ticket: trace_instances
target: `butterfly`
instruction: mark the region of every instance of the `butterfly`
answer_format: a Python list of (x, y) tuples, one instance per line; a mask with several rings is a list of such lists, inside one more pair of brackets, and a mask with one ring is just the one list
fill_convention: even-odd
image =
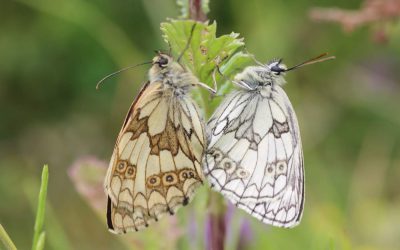
[(214, 93), (214, 90), (199, 81), (194, 75), (171, 56), (160, 52), (152, 61), (152, 66), (149, 72), (149, 80), (142, 88), (130, 108), (118, 137), (107, 173), (104, 185), (108, 198), (107, 219), (109, 230), (115, 233), (123, 233), (140, 230), (146, 227), (151, 223), (158, 220), (165, 214), (174, 214), (180, 207), (188, 204), (191, 200), (197, 187), (203, 183), (204, 177), (201, 164), (206, 145), (204, 124), (200, 110), (188, 94), (193, 86), (199, 85)]
[(240, 88), (228, 95), (210, 118), (207, 125), (209, 129), (208, 138), (209, 143), (204, 160), (205, 174), (213, 189), (220, 192), (235, 205), (265, 223), (280, 227), (294, 227), (300, 222), (303, 211), (305, 190), (304, 185), (304, 165), (302, 147), (298, 122), (293, 108), (282, 86), (285, 82), (283, 76), (285, 72), (298, 68), (305, 65), (333, 58), (320, 59), (327, 54), (324, 54), (288, 69), (281, 60), (274, 60), (266, 64), (246, 67), (242, 72), (236, 75), (233, 81)]

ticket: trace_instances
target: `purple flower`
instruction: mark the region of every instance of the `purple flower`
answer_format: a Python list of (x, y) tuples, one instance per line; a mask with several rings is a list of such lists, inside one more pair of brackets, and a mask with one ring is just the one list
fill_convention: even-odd
[(224, 220), (226, 231), (226, 241), (229, 242), (230, 242), (233, 236), (232, 223), (233, 217), (235, 210), (235, 206), (230, 202), (228, 202), (227, 205), (225, 213)]
[(222, 214), (215, 214), (209, 213), (207, 216), (205, 227), (205, 237), (206, 249), (211, 250), (217, 250), (224, 249), (224, 248), (225, 230), (226, 232), (224, 217)]
[(251, 244), (251, 243), (253, 236), (250, 224), (250, 222), (246, 219), (244, 217), (241, 223), (239, 235), (239, 239), (237, 244), (237, 248), (235, 249), (239, 250), (248, 249)]
[(103, 187), (103, 183), (107, 168), (107, 163), (96, 158), (92, 156), (84, 156), (75, 161), (72, 165), (68, 170), (68, 174), (72, 181), (76, 189), (80, 195), (84, 197), (95, 211), (99, 213), (103, 213), (106, 209), (106, 197), (104, 193)]

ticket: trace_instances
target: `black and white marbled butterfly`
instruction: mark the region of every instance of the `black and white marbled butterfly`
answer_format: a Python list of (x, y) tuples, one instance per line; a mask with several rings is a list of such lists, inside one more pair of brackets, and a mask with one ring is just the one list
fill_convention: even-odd
[(233, 81), (239, 88), (228, 95), (214, 113), (208, 123), (209, 134), (208, 139), (209, 143), (204, 160), (205, 173), (213, 189), (220, 192), (235, 205), (265, 223), (280, 227), (295, 227), (300, 221), (302, 216), (304, 201), (304, 175), (302, 147), (298, 122), (293, 108), (282, 86), (285, 82), (283, 76), (286, 72), (305, 65), (330, 59), (334, 57), (322, 58), (324, 54), (288, 69), (280, 60), (274, 60), (267, 64), (247, 67), (244, 71), (236, 75)]

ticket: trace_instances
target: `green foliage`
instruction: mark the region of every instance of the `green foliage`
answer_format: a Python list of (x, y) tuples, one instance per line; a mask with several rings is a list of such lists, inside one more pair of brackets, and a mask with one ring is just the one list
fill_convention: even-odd
[(180, 17), (183, 18), (188, 18), (189, 16), (189, 1), (191, 0), (177, 0), (176, 2), (180, 9), (181, 15)]
[[(46, 243), (46, 249), (52, 249), (63, 250), (72, 249), (72, 247), (65, 231), (65, 229), (61, 223), (62, 217), (58, 217), (54, 210), (54, 208), (50, 202), (46, 201), (45, 211), (46, 237), (45, 235)], [(37, 209), (38, 205), (37, 196), (40, 191), (40, 183), (35, 179), (29, 179), (24, 181), (23, 186), (24, 191), (28, 200), (30, 208), (34, 214), (37, 214)], [(39, 241), (41, 236), (39, 236)]]
[[(48, 170), (48, 166), (44, 165), (42, 172), (41, 180), (41, 184), (38, 197), (38, 202), (37, 211), (34, 228), (34, 233), (32, 245), (32, 250), (42, 250), (44, 249), (46, 234), (43, 230), (44, 224), (45, 215), (46, 199), (47, 194), (48, 176), (49, 175)], [(5, 230), (0, 223), (0, 239), (3, 244), (7, 250), (12, 250), (17, 249)]]
[[(184, 51), (181, 62), (197, 76), (200, 81), (210, 86), (214, 86), (213, 74), (217, 82), (223, 82), (228, 78), (232, 77), (237, 71), (242, 69), (246, 65), (252, 62), (252, 56), (241, 51), (244, 47), (243, 38), (239, 38), (239, 34), (233, 33), (216, 37), (217, 26), (216, 22), (209, 24), (191, 21), (172, 20), (168, 22), (161, 23), (161, 29), (163, 33), (164, 40), (169, 44), (176, 59)], [(200, 94), (203, 101), (202, 106), (206, 108), (206, 114), (216, 101), (209, 105), (205, 102), (208, 93), (203, 89), (195, 92)], [(226, 91), (229, 87), (225, 84), (221, 84), (220, 88)], [(218, 66), (221, 69), (222, 77), (216, 70)]]
[(38, 200), (38, 204), (36, 218), (34, 228), (34, 234), (32, 246), (32, 250), (42, 250), (44, 247), (45, 235), (45, 231), (44, 233), (43, 229), (45, 217), (46, 198), (47, 194), (48, 176), (49, 175), (48, 170), (48, 166), (44, 165), (42, 172), (41, 183)]

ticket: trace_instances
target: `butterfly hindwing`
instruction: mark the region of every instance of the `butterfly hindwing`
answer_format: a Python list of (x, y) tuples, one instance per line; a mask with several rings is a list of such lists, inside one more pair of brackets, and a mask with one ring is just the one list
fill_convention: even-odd
[(184, 95), (178, 98), (165, 90), (162, 82), (152, 82), (146, 84), (132, 105), (118, 138), (110, 164), (105, 183), (106, 191), (109, 197), (107, 218), (109, 227), (113, 232), (120, 233), (139, 230), (157, 220), (165, 214), (174, 214), (179, 207), (187, 204), (191, 199), (195, 189), (203, 182), (203, 174), (200, 165), (204, 149), (204, 130), (197, 106), (188, 96)]
[(214, 189), (220, 192), (232, 202), (265, 223), (283, 227), (291, 227), (297, 225), (301, 217), (304, 195), (303, 157), (297, 120), (290, 101), (280, 86), (275, 86), (269, 95), (264, 95), (257, 91), (237, 90), (228, 96), (212, 116), (208, 124), (210, 130), (209, 137), (209, 144), (205, 159), (205, 172), (209, 181)]

